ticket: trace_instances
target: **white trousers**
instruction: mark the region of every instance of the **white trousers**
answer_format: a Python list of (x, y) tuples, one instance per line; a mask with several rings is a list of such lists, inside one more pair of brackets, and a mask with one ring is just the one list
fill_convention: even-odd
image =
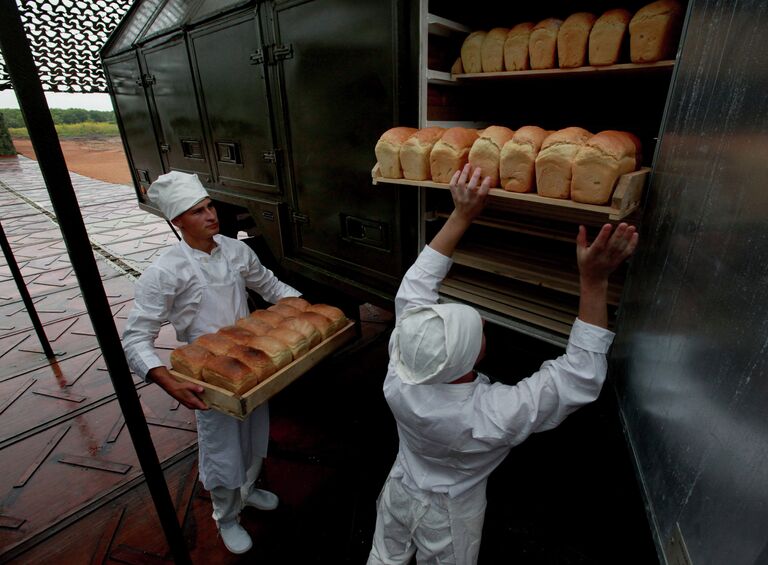
[(478, 557), (486, 506), (485, 481), (467, 493), (453, 499), (444, 494), (416, 491), (405, 486), (399, 478), (388, 477), (377, 503), (377, 518), (372, 547), (367, 565), (407, 565), (415, 553), (418, 565), (475, 565)]
[(215, 521), (223, 524), (232, 522), (237, 520), (246, 500), (252, 491), (255, 482), (260, 474), (263, 462), (263, 458), (255, 458), (253, 465), (248, 468), (246, 475), (246, 481), (240, 488), (232, 489), (228, 489), (225, 487), (214, 487), (210, 492), (213, 510), (212, 516)]

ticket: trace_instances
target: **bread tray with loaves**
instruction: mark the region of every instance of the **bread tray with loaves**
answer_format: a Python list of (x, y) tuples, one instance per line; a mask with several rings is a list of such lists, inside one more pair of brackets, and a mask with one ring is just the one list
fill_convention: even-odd
[[(636, 171), (625, 174), (620, 177), (613, 192), (610, 203), (606, 205), (598, 205), (581, 203), (566, 199), (549, 198), (533, 193), (523, 193), (511, 192), (498, 188), (493, 188), (488, 192), (491, 197), (514, 200), (534, 206), (555, 207), (569, 209), (576, 213), (581, 212), (598, 215), (605, 220), (617, 221), (625, 218), (631, 214), (640, 206), (642, 193), (651, 169), (647, 167), (643, 167)], [(372, 182), (375, 186), (380, 183), (412, 186), (450, 190), (449, 183), (439, 183), (428, 180), (413, 181), (402, 178), (395, 179), (382, 177), (378, 162), (372, 170)]]
[(240, 394), (221, 386), (188, 375), (173, 369), (169, 372), (178, 380), (191, 382), (203, 387), (202, 398), (210, 408), (229, 415), (243, 421), (253, 410), (302, 376), (319, 363), (356, 337), (355, 321), (346, 319), (342, 327), (302, 354), (297, 356), (289, 363)]

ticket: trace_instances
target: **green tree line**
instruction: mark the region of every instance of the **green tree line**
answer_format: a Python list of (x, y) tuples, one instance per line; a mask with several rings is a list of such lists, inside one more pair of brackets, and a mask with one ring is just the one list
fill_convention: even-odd
[[(104, 111), (80, 109), (81, 108), (57, 109), (55, 108), (50, 110), (55, 125), (69, 124), (76, 124), (85, 122), (116, 123), (115, 116), (113, 111)], [(5, 124), (8, 128), (24, 128), (25, 124), (20, 109), (0, 109), (0, 113), (4, 114)]]

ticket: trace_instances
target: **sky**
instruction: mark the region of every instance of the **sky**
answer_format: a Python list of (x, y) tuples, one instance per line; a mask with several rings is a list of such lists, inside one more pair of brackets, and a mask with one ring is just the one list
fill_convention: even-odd
[[(80, 108), (90, 110), (113, 110), (109, 95), (105, 94), (56, 93), (46, 92), (46, 98), (50, 108)], [(4, 90), (0, 92), (0, 108), (20, 108), (13, 90)]]

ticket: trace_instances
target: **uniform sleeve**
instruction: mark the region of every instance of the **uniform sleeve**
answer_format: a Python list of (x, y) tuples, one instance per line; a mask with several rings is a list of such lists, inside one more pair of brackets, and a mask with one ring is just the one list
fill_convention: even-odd
[(133, 307), (128, 317), (127, 323), (123, 334), (122, 343), (129, 366), (137, 375), (146, 380), (148, 371), (156, 367), (165, 365), (158, 356), (154, 347), (154, 343), (162, 326), (169, 318), (175, 295), (172, 286), (163, 281), (162, 273), (154, 268), (145, 272), (136, 283)]
[(606, 354), (615, 334), (611, 332), (576, 319), (564, 355), (544, 363), (538, 372), (514, 386), (509, 386), (498, 383), (492, 385), (476, 399), (478, 419), (474, 434), (479, 439), (495, 439), (511, 445), (519, 444), (533, 433), (552, 429), (558, 425), (570, 414), (580, 407), (593, 401), (598, 397), (606, 376), (607, 368)]
[(299, 291), (279, 280), (270, 269), (266, 268), (260, 261), (254, 251), (244, 243), (238, 242), (240, 246), (239, 252), (245, 254), (245, 260), (246, 270), (244, 274), (246, 281), (246, 287), (251, 289), (258, 293), (265, 300), (271, 303), (275, 303), (281, 298), (302, 295)]
[(427, 246), (422, 251), (415, 262), (406, 273), (398, 290), (395, 300), (395, 312), (398, 319), (406, 309), (415, 307), (436, 304), (438, 300), (438, 288), (450, 269), (453, 260)]

